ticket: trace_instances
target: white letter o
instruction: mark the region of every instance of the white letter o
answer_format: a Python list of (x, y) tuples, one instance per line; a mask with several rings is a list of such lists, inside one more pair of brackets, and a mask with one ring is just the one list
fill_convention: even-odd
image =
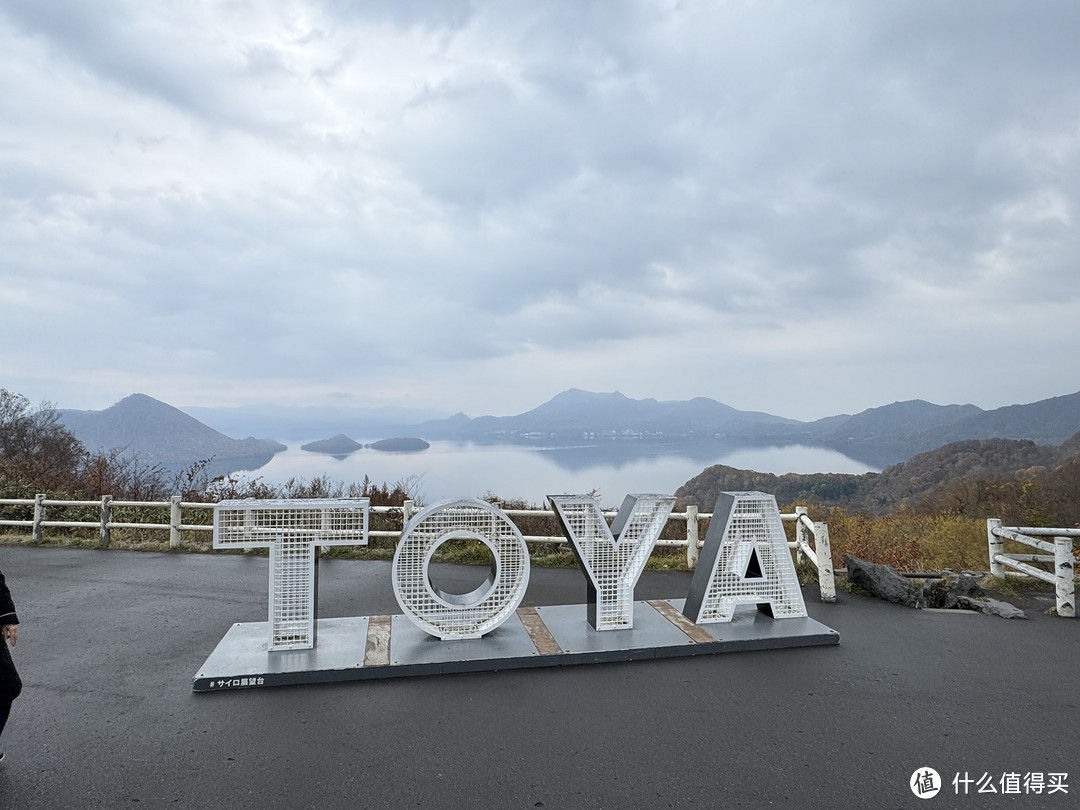
[[(493, 505), (481, 500), (459, 500), (444, 502), (427, 507), (416, 514), (404, 528), (393, 559), (392, 583), (395, 596), (405, 615), (422, 630), (441, 639), (478, 638), (498, 627), (514, 613), (524, 596), (528, 584), (530, 569), (529, 552), (520, 532), (507, 515)], [(495, 562), (490, 580), (470, 593), (461, 595), (444, 594), (432, 586), (428, 570), (433, 553), (444, 542), (458, 538), (475, 539), (485, 544), (492, 553)]]

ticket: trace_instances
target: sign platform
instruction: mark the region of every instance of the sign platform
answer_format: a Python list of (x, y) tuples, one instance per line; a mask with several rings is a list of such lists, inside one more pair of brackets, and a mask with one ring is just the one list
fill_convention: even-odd
[(696, 625), (681, 614), (684, 599), (635, 601), (632, 629), (597, 631), (588, 623), (586, 604), (519, 608), (514, 616), (482, 638), (444, 641), (427, 634), (403, 615), (357, 617), (319, 620), (316, 648), (299, 650), (268, 650), (268, 622), (240, 623), (233, 625), (193, 678), (193, 692), (210, 692), (263, 687), (639, 660), (745, 651), (838, 645), (839, 633), (808, 617), (773, 619), (750, 606), (736, 611), (731, 621)]

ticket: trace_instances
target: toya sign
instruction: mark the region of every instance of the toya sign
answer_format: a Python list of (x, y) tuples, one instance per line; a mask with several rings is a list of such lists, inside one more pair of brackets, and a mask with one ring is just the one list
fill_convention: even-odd
[[(226, 501), (215, 506), (213, 548), (269, 547), (268, 622), (234, 626), (195, 679), (196, 691), (284, 683), (586, 662), (642, 656), (642, 649), (695, 655), (722, 641), (699, 627), (734, 621), (738, 606), (751, 605), (772, 618), (805, 621), (816, 626), (797, 629), (795, 642), (763, 646), (787, 646), (837, 642), (836, 634), (808, 618), (774, 497), (758, 492), (721, 493), (685, 600), (634, 602), (634, 589), (674, 506), (673, 496), (628, 494), (610, 527), (594, 497), (579, 495), (549, 496), (548, 500), (585, 576), (586, 605), (520, 608), (531, 578), (528, 546), (516, 525), (498, 507), (481, 500), (451, 500), (422, 509), (404, 526), (392, 563), (391, 582), (401, 615), (324, 620), (321, 625), (333, 635), (327, 643), (317, 635), (317, 546), (367, 545), (369, 506), (367, 499)], [(486, 581), (467, 593), (448, 593), (435, 586), (429, 571), (434, 553), (445, 543), (463, 538), (480, 542), (491, 552), (492, 566)], [(352, 665), (337, 668), (336, 651)], [(363, 664), (356, 663), (357, 647), (364, 651)], [(675, 649), (688, 644), (700, 645), (691, 651)]]

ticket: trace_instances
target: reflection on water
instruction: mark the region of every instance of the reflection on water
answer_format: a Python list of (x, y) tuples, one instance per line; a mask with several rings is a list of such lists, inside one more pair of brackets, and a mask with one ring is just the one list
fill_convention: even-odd
[(624, 495), (631, 492), (669, 494), (706, 467), (717, 464), (775, 474), (828, 472), (859, 474), (877, 470), (831, 449), (798, 445), (780, 447), (736, 446), (708, 439), (691, 443), (635, 442), (605, 442), (579, 447), (537, 447), (509, 444), (484, 444), (435, 441), (427, 451), (394, 454), (364, 448), (343, 458), (301, 451), (297, 441), (260, 468), (240, 473), (277, 485), (293, 477), (307, 479), (322, 475), (345, 483), (362, 481), (365, 475), (378, 484), (419, 477), (419, 497), (426, 503), (449, 498), (470, 498), (492, 493), (503, 499), (519, 498), (540, 506), (548, 494), (599, 492), (604, 506), (618, 506)]

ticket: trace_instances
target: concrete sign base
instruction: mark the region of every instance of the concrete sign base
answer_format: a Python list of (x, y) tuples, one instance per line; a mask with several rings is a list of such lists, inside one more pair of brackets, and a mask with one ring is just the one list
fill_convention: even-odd
[(323, 619), (318, 622), (318, 648), (299, 650), (269, 650), (267, 622), (234, 624), (193, 678), (193, 692), (212, 692), (247, 688), (598, 663), (839, 644), (839, 634), (809, 617), (773, 619), (751, 607), (737, 610), (731, 622), (696, 625), (683, 616), (684, 599), (635, 602), (633, 629), (599, 632), (587, 623), (587, 604), (518, 609), (512, 618), (482, 638), (442, 641), (422, 631), (402, 615)]

